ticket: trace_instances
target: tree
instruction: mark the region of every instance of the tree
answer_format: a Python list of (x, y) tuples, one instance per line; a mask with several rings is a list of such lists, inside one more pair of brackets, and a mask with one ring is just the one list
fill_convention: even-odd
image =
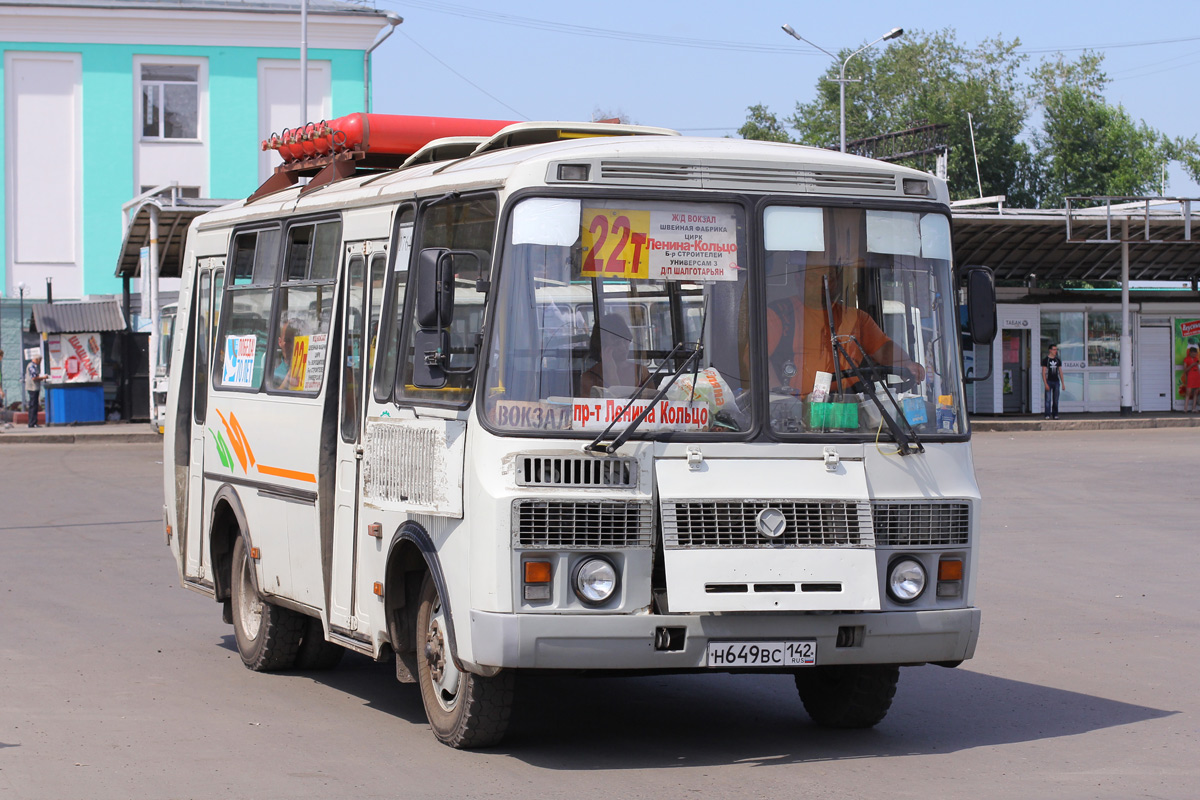
[[(912, 32), (884, 49), (870, 49), (859, 54), (847, 65), (846, 76), (861, 81), (846, 85), (846, 125), (848, 141), (925, 124), (945, 124), (949, 156), (949, 182), (953, 199), (977, 197), (981, 182), (984, 195), (1011, 194), (1020, 185), (1019, 172), (1030, 160), (1029, 148), (1020, 141), (1029, 104), (1020, 77), (1026, 57), (1017, 52), (1019, 40), (989, 39), (970, 49), (959, 43), (952, 29), (934, 33)], [(839, 88), (836, 81), (842, 61), (857, 47), (840, 51), (837, 64), (831, 64), (817, 88), (817, 96), (811, 103), (799, 103), (789, 122), (799, 133), (799, 142), (834, 148), (839, 138)], [(973, 151), (968, 111), (974, 121), (975, 147)], [(978, 152), (979, 182), (976, 178), (974, 152)]]
[[(959, 42), (952, 28), (932, 33), (910, 31), (904, 40), (857, 54), (847, 67), (846, 108), (847, 139), (851, 141), (926, 124), (943, 124), (948, 148), (948, 181), (952, 200), (1004, 194), (1010, 207), (1058, 207), (1066, 195), (1129, 195), (1156, 194), (1163, 163), (1176, 160), (1200, 181), (1200, 143), (1196, 138), (1171, 140), (1142, 121), (1134, 121), (1122, 107), (1108, 105), (1103, 98), (1109, 80), (1103, 69), (1103, 55), (1087, 50), (1072, 61), (1058, 53), (1028, 70), (1018, 39), (990, 38), (971, 48)], [(800, 104), (785, 122), (797, 131), (799, 143), (835, 148), (839, 138), (839, 72), (843, 60), (857, 48), (846, 48), (818, 82), (814, 100)], [(740, 132), (744, 137), (787, 141), (787, 129), (764, 105), (753, 105)], [(910, 166), (931, 171), (931, 162), (909, 162)]]
[(747, 139), (789, 143), (793, 141), (775, 114), (771, 113), (765, 105), (759, 104), (748, 107), (747, 121), (738, 130), (739, 135)]
[(1170, 155), (1168, 139), (1142, 121), (1134, 121), (1121, 106), (1110, 106), (1102, 100), (1091, 97), (1081, 87), (1069, 86), (1047, 98), (1043, 131), (1034, 137), (1045, 163), (1045, 187), (1041, 199), (1043, 207), (1062, 207), (1066, 196), (1138, 196), (1158, 194), (1160, 171)]

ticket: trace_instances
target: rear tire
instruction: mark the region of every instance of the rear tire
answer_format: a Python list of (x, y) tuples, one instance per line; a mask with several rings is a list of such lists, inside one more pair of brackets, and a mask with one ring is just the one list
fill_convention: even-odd
[(288, 669), (294, 665), (305, 628), (306, 617), (268, 602), (257, 592), (252, 577), (253, 566), (243, 537), (239, 536), (235, 541), (232, 554), (231, 581), (231, 607), (236, 641), (241, 658), (246, 667), (255, 671), (272, 671)]
[(491, 746), (500, 742), (508, 728), (513, 702), (514, 675), (507, 669), (488, 679), (459, 669), (451, 651), (443, 606), (431, 574), (426, 573), (421, 587), (417, 621), (417, 660), (418, 681), (425, 710), (434, 735), (443, 743), (458, 749), (467, 749)]
[(900, 667), (875, 665), (818, 666), (795, 673), (795, 681), (799, 695), (806, 710), (815, 723), (824, 727), (846, 729), (869, 728), (881, 722), (887, 714), (895, 694)]
[(296, 670), (317, 671), (333, 669), (339, 664), (346, 650), (339, 645), (326, 640), (323, 625), (319, 618), (309, 617), (306, 622), (302, 640), (300, 644), (294, 666)]

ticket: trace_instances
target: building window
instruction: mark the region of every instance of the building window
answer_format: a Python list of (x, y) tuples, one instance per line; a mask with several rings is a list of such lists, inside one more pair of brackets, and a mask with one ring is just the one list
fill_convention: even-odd
[(141, 64), (141, 118), (143, 139), (180, 140), (194, 140), (199, 138), (199, 67), (195, 65), (167, 64)]

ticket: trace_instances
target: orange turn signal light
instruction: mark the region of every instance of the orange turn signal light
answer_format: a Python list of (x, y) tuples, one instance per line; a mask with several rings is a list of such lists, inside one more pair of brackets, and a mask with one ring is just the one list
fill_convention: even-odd
[(373, 591), (376, 596), (383, 597), (384, 592), (384, 588), (382, 582), (374, 582), (373, 587)]
[(259, 548), (255, 547), (250, 547), (250, 558), (256, 560), (260, 559), (260, 553)]
[(958, 581), (963, 579), (963, 564), (962, 560), (956, 559), (951, 560), (940, 560), (938, 568), (938, 581)]
[(551, 580), (551, 566), (550, 562), (544, 561), (526, 561), (524, 564), (524, 583), (539, 584), (549, 583)]

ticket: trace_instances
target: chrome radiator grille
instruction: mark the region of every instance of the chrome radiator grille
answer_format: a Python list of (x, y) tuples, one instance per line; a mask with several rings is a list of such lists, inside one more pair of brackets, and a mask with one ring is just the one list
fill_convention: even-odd
[(607, 488), (631, 488), (637, 485), (638, 464), (635, 458), (605, 458), (570, 456), (547, 456), (525, 455), (517, 458), (516, 484), (520, 486), (586, 487)]
[(872, 508), (876, 544), (881, 547), (948, 546), (967, 545), (969, 540), (969, 507), (968, 503), (873, 501)]
[(649, 547), (652, 542), (652, 506), (644, 502), (522, 499), (513, 502), (513, 533), (515, 546), (519, 548), (574, 549), (578, 548), (599, 549)]
[[(696, 548), (815, 547), (870, 547), (873, 543), (870, 509), (867, 504), (843, 501), (751, 500), (688, 501), (679, 500), (663, 503), (663, 526), (664, 546), (671, 549)], [(783, 512), (787, 525), (781, 536), (773, 539), (761, 534), (757, 527), (757, 515), (768, 507)]]

